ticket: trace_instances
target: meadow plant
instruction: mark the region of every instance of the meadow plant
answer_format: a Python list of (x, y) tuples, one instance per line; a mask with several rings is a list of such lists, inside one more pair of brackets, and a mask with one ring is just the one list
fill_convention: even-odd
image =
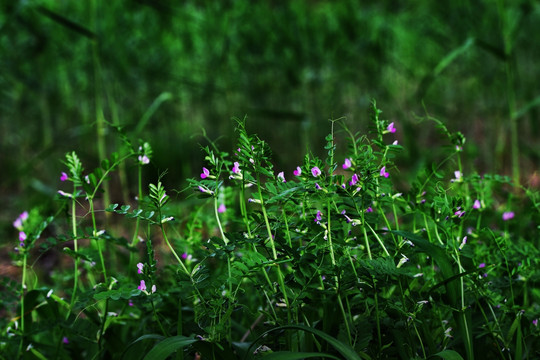
[[(162, 173), (156, 181), (144, 186), (141, 167), (151, 166), (152, 150), (147, 142), (134, 147), (124, 136), (124, 147), (87, 175), (76, 152), (67, 153), (57, 198), (62, 206), (57, 215), (43, 219), (37, 210), (23, 213), (12, 223), (19, 236), (13, 258), (23, 269), (20, 287), (6, 280), (4, 287), (18, 299), (17, 306), (8, 306), (9, 320), (3, 320), (0, 347), (4, 358), (127, 358), (164, 359), (176, 352), (176, 358), (229, 359), (295, 359), (316, 357), (337, 359), (420, 358), (467, 359), (481, 358), (518, 359), (540, 356), (540, 294), (537, 289), (540, 274), (538, 245), (540, 197), (537, 192), (522, 188), (504, 176), (475, 173), (462, 164), (465, 140), (461, 134), (449, 132), (440, 121), (434, 121), (447, 137), (447, 157), (404, 182), (397, 158), (405, 148), (398, 144), (399, 124), (381, 119), (381, 112), (373, 101), (370, 134), (352, 133), (342, 119), (330, 121), (330, 132), (326, 139), (324, 160), (308, 153), (293, 171), (274, 167), (271, 150), (267, 142), (247, 132), (245, 120), (236, 120), (237, 142), (233, 154), (220, 150), (214, 141), (203, 147), (204, 163), (183, 191), (192, 195), (176, 204), (169, 195), (182, 193), (164, 186)], [(137, 167), (137, 197), (133, 204), (102, 204), (102, 186), (123, 161)], [(74, 261), (72, 271), (59, 268), (52, 285), (35, 276), (28, 282), (28, 271), (36, 267), (34, 247), (42, 254), (59, 248)], [(348, 144), (336, 143), (338, 133), (347, 135)], [(47, 228), (50, 235), (46, 240), (41, 235)]]

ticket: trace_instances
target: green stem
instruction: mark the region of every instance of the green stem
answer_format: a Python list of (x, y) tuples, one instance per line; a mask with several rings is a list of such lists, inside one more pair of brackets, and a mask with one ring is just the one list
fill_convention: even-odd
[[(74, 252), (77, 253), (78, 251), (77, 227), (76, 224), (76, 201), (75, 197), (76, 191), (76, 187), (74, 187), (72, 198), (72, 213), (71, 220), (72, 230), (74, 242)], [(75, 255), (74, 264), (74, 283), (71, 298), (70, 304), (70, 308), (65, 319), (69, 318), (75, 302), (76, 297), (76, 293), (78, 285), (78, 277), (79, 257)]]
[(25, 336), (25, 309), (24, 305), (25, 301), (26, 277), (27, 255), (26, 249), (20, 249), (24, 252), (23, 257), (22, 281), (21, 288), (21, 317), (20, 315), (21, 323), (21, 341), (19, 347), (19, 353), (18, 357), (21, 358), (23, 353), (24, 342)]

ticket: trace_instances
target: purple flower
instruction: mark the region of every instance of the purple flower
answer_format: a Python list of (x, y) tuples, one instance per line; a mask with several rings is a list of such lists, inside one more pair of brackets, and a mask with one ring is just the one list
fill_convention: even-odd
[(187, 253), (183, 253), (181, 256), (181, 258), (185, 260), (186, 259), (188, 258), (188, 254)]
[(321, 170), (316, 166), (311, 169), (311, 174), (312, 172), (313, 177), (317, 177), (321, 175)]
[(152, 284), (151, 291), (153, 293), (155, 293), (157, 289), (155, 283), (153, 286)]
[(462, 175), (460, 171), (454, 171), (455, 179), (451, 179), (451, 182), (458, 182), (462, 181)]
[(138, 290), (145, 291), (146, 291), (146, 285), (144, 280), (141, 280), (140, 283), (139, 287), (138, 285)]
[(535, 327), (538, 326), (538, 319), (534, 319), (533, 321), (532, 319), (532, 323)]
[(218, 212), (220, 213), (224, 213), (226, 210), (226, 206), (224, 204), (220, 204), (220, 206), (218, 208)]
[(142, 274), (144, 265), (143, 263), (139, 263), (137, 264), (138, 272), (137, 270), (138, 274)]
[(199, 185), (198, 188), (201, 192), (211, 195), (215, 194), (214, 193), (214, 192)]
[(234, 162), (234, 167), (233, 165), (232, 172), (237, 175), (241, 173), (240, 167), (239, 166), (239, 162)]
[(322, 214), (320, 210), (318, 210), (316, 214), (316, 216), (314, 220), (317, 224), (318, 223), (322, 220)]
[(503, 221), (507, 221), (513, 218), (514, 218), (515, 215), (513, 211), (512, 213), (511, 211), (509, 212), (504, 212), (502, 215), (502, 217)]
[(369, 213), (373, 212), (373, 210), (371, 206), (369, 206), (366, 210), (367, 213)]
[(150, 161), (150, 160), (147, 155), (141, 155), (143, 156), (138, 156), (138, 161), (139, 159), (140, 164), (145, 165), (149, 163)]
[(321, 188), (319, 184), (317, 183), (315, 183), (315, 187), (317, 190), (321, 190)]
[(484, 263), (480, 263), (478, 267), (479, 268), (485, 268), (486, 264)]
[(62, 172), (61, 175), (60, 179), (61, 181), (65, 181), (68, 180), (68, 175), (64, 172)]
[(353, 175), (350, 182), (349, 181), (349, 186), (355, 186), (359, 179), (357, 174), (353, 174)]
[(131, 299), (128, 301), (128, 305), (131, 307), (134, 306), (134, 305)]
[(395, 133), (396, 132), (396, 128), (394, 126), (394, 122), (391, 122), (388, 126), (386, 130), (391, 133)]
[(389, 174), (390, 173), (386, 172), (386, 168), (387, 167), (383, 166), (380, 171), (380, 176), (385, 176), (383, 177), (388, 178), (389, 176)]
[(200, 175), (201, 178), (203, 179), (207, 178), (210, 174), (209, 170), (207, 168), (203, 167), (202, 169), (202, 173)]
[(456, 216), (461, 218), (465, 213), (465, 211), (462, 211), (460, 207), (459, 207), (454, 214)]
[(62, 339), (63, 344), (68, 344), (69, 342), (69, 340), (65, 335)]
[(477, 199), (476, 199), (473, 204), (473, 209), (480, 209), (481, 207), (481, 202)]
[(19, 235), (20, 246), (24, 246), (24, 241), (26, 240), (27, 236), (25, 233), (26, 232), (21, 231), (20, 230)]
[(352, 165), (351, 161), (349, 161), (351, 160), (347, 158), (344, 160), (344, 164), (342, 166), (343, 169), (347, 169), (351, 167)]
[(282, 172), (279, 172), (277, 176), (277, 178), (281, 180), (284, 184), (286, 182), (283, 170)]
[(300, 176), (302, 173), (301, 168), (299, 166), (296, 168), (297, 169), (293, 171), (294, 176)]

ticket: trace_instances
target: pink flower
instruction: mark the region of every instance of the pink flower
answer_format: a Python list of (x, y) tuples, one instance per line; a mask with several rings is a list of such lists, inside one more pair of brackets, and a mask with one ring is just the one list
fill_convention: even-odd
[(138, 289), (142, 291), (146, 291), (146, 285), (144, 280), (141, 280), (140, 282), (140, 286), (139, 284)]
[(131, 299), (128, 301), (128, 305), (131, 307), (134, 306), (134, 305)]
[(60, 179), (61, 181), (65, 181), (68, 180), (68, 175), (64, 172), (62, 172), (61, 175)]
[(151, 291), (153, 293), (155, 293), (157, 289), (155, 283), (153, 286), (152, 284)]
[(188, 254), (187, 253), (183, 253), (181, 256), (181, 258), (185, 260), (186, 259), (188, 258)]
[(387, 131), (391, 133), (395, 133), (396, 132), (396, 128), (394, 126), (394, 122), (392, 122), (388, 125), (387, 130)]
[(391, 144), (394, 145), (398, 145), (398, 140), (396, 140)]
[(17, 219), (13, 222), (13, 225), (16, 229), (21, 230), (22, 230), (23, 224), (28, 218), (28, 213), (29, 212), (25, 211), (19, 215)]
[(218, 212), (220, 213), (224, 213), (226, 210), (226, 206), (224, 204), (220, 204), (220, 206), (218, 208)]
[(203, 179), (207, 178), (210, 174), (209, 170), (207, 168), (203, 167), (202, 169), (202, 173), (200, 175), (201, 178)]
[(284, 175), (284, 174), (283, 170), (282, 172), (279, 172), (277, 176), (278, 180), (279, 178), (284, 184), (286, 181)]
[(507, 221), (513, 218), (514, 218), (515, 215), (513, 211), (512, 213), (511, 211), (509, 212), (504, 212), (502, 215), (502, 217), (503, 221)]
[(480, 263), (478, 267), (479, 268), (485, 268), (486, 264), (484, 263)]
[(294, 176), (300, 176), (302, 173), (301, 168), (299, 166), (296, 168), (297, 169), (293, 171)]
[(233, 165), (232, 172), (237, 175), (241, 173), (240, 167), (239, 166), (239, 162), (234, 162), (234, 167)]
[(481, 208), (481, 204), (479, 200), (477, 199), (476, 199), (473, 204), (473, 209), (479, 209)]
[(351, 167), (352, 165), (351, 161), (349, 161), (351, 160), (347, 158), (344, 160), (344, 164), (342, 166), (343, 169), (347, 169)]
[(139, 263), (137, 264), (138, 272), (137, 270), (138, 274), (142, 274), (144, 265), (143, 263)]
[(454, 171), (455, 179), (451, 179), (451, 182), (458, 182), (462, 181), (462, 175), (460, 171)]
[(20, 242), (24, 242), (26, 240), (27, 236), (25, 233), (26, 232), (20, 231), (19, 234), (19, 240)]
[(321, 170), (316, 166), (311, 169), (311, 174), (312, 172), (313, 177), (317, 177), (321, 175)]
[(383, 177), (388, 178), (389, 176), (389, 174), (390, 173), (386, 172), (386, 168), (387, 167), (383, 166), (380, 171), (380, 176), (385, 176)]
[(69, 342), (69, 340), (65, 335), (62, 339), (63, 344), (68, 344)]

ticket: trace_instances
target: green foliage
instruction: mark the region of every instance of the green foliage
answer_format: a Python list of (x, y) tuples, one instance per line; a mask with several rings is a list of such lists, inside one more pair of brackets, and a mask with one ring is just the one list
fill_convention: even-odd
[[(77, 355), (100, 358), (132, 357), (154, 359), (172, 356), (229, 359), (293, 359), (318, 357), (334, 359), (417, 358), (472, 359), (479, 356), (505, 359), (539, 351), (538, 340), (540, 261), (538, 246), (539, 200), (535, 190), (522, 191), (505, 176), (469, 174), (461, 167), (465, 136), (449, 131), (440, 120), (434, 121), (446, 138), (446, 158), (420, 170), (410, 188), (398, 191), (395, 184), (400, 170), (398, 153), (405, 148), (394, 144), (394, 124), (383, 118), (374, 100), (371, 106), (371, 135), (350, 131), (342, 119), (330, 121), (323, 159), (309, 152), (292, 175), (280, 170), (266, 141), (248, 132), (245, 120), (236, 120), (237, 144), (232, 152), (223, 151), (213, 142), (202, 148), (205, 163), (200, 175), (187, 181), (193, 198), (176, 201), (164, 184), (165, 171), (146, 187), (140, 174), (152, 155), (152, 147), (143, 141), (137, 151), (126, 137), (123, 152), (113, 153), (85, 178), (83, 166), (75, 152), (68, 153), (66, 162), (75, 193), (63, 195), (59, 213), (67, 211), (64, 224), (60, 215), (45, 218), (36, 210), (21, 214), (13, 226), (26, 235), (15, 258), (22, 271), (22, 282), (2, 281), (5, 291), (0, 299), (10, 316), (3, 320), (0, 348), (8, 357), (68, 358)], [(138, 156), (138, 203), (109, 204), (95, 195), (107, 193), (105, 184), (132, 157)], [(63, 248), (57, 255), (74, 263), (75, 267), (59, 267), (54, 274), (35, 274), (34, 247), (40, 248), (40, 257)], [(337, 140), (343, 133), (350, 137), (346, 145)]]

